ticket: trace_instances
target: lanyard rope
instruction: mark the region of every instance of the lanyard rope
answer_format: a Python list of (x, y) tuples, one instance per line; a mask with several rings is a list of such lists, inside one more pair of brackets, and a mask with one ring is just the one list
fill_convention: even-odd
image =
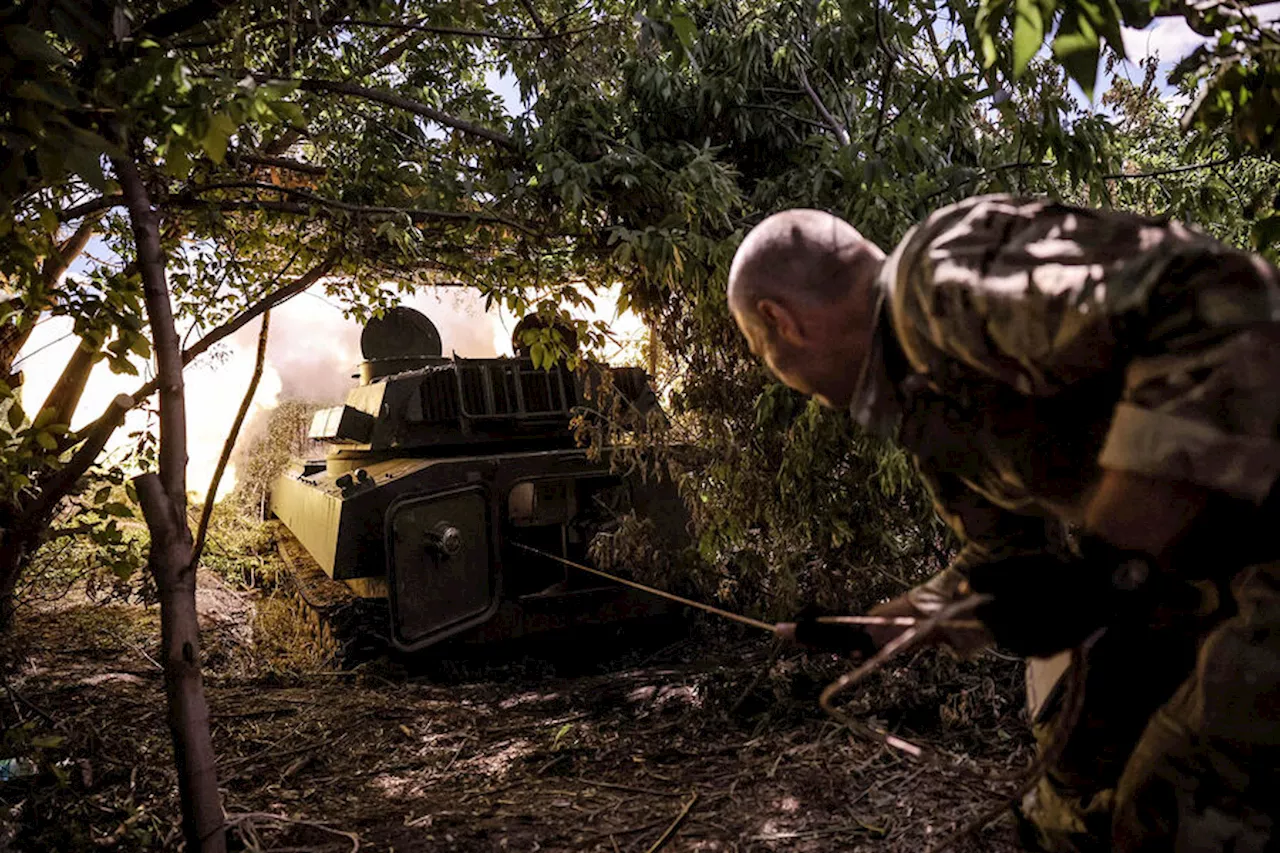
[[(777, 625), (687, 598), (615, 575), (515, 541), (514, 546), (536, 555), (625, 586), (770, 633), (776, 633)], [(820, 624), (914, 627), (928, 623), (928, 628), (946, 628), (964, 630), (981, 630), (982, 624), (976, 620), (926, 619), (910, 617), (856, 616), (820, 616), (811, 621)]]
[(599, 570), (532, 547), (515, 541), (515, 546), (531, 553), (646, 593), (713, 614), (729, 620), (771, 633), (775, 631), (775, 626), (770, 623), (689, 599)]
[[(989, 600), (988, 596), (974, 595), (950, 604), (927, 618), (858, 616), (816, 617), (815, 622), (828, 624), (901, 626), (907, 629), (863, 663), (828, 686), (821, 695), (819, 705), (833, 718), (857, 734), (892, 747), (940, 767), (951, 765), (941, 754), (906, 741), (888, 732), (853, 719), (833, 703), (838, 695), (857, 684), (886, 661), (918, 645), (935, 630), (942, 628), (981, 630), (983, 624), (979, 620), (955, 618), (971, 614), (974, 609)], [(1081, 715), (1086, 668), (1081, 663), (1105, 629), (1099, 629), (1073, 652), (1074, 663), (1063, 701), (1062, 725), (1028, 771), (1012, 776), (1021, 782), (1012, 796), (998, 796), (1001, 802), (929, 849), (929, 853), (942, 853), (960, 840), (976, 833), (1012, 808), (1016, 809), (1023, 796), (1036, 786), (1047, 770), (1057, 759)], [(617, 576), (517, 542), (512, 544), (528, 552), (637, 590), (765, 631), (775, 634), (779, 626), (689, 599)], [(968, 773), (986, 783), (993, 781), (966, 767)]]

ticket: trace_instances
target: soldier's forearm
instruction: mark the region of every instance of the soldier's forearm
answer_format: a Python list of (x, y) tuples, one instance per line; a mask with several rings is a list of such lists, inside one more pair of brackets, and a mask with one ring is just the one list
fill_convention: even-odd
[(1086, 531), (1121, 549), (1145, 553), (1159, 560), (1167, 556), (1168, 549), (1183, 535), (1207, 504), (1210, 494), (1207, 489), (1189, 483), (1157, 479), (1136, 473), (1117, 470), (1107, 470), (1085, 509), (1084, 524)]

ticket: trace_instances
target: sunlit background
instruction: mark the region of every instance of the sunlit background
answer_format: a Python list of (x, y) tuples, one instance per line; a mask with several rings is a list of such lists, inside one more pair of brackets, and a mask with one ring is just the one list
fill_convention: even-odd
[[(360, 324), (344, 317), (341, 304), (308, 291), (272, 311), (267, 359), (250, 415), (275, 407), (281, 400), (300, 400), (328, 405), (340, 402), (356, 381), (352, 378), (360, 361)], [(207, 490), (224, 441), (252, 375), (260, 325), (255, 320), (185, 370), (189, 446), (188, 489), (202, 496)], [(503, 310), (483, 311), (483, 297), (469, 289), (427, 288), (403, 302), (429, 316), (441, 333), (444, 353), (467, 357), (510, 355), (514, 319)], [(70, 318), (45, 318), (36, 327), (16, 366), (25, 376), (20, 396), (25, 410), (35, 411), (48, 394), (77, 344)], [(638, 363), (645, 328), (637, 316), (629, 312), (618, 316), (614, 310), (619, 288), (605, 289), (594, 299), (595, 310), (577, 315), (607, 323), (613, 339), (603, 353), (614, 363)], [(143, 381), (138, 377), (113, 374), (100, 363), (87, 386), (72, 426), (77, 429), (95, 419), (117, 394), (133, 392)], [(119, 454), (133, 442), (128, 433), (146, 427), (146, 414), (133, 411), (107, 448)], [(236, 486), (234, 465), (230, 466), (219, 486), (219, 499)], [(149, 369), (138, 361), (140, 372)]]

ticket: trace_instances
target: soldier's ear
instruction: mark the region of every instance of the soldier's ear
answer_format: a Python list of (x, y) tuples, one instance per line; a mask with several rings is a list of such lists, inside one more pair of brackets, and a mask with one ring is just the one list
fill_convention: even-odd
[(772, 299), (762, 299), (757, 302), (756, 308), (757, 314), (762, 320), (767, 328), (771, 330), (776, 336), (793, 345), (798, 345), (805, 341), (796, 316), (788, 307)]

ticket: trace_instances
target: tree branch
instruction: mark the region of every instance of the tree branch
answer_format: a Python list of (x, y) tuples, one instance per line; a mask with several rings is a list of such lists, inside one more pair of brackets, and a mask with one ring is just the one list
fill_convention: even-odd
[(1227, 165), (1242, 159), (1244, 155), (1229, 155), (1216, 160), (1199, 163), (1135, 173), (1119, 173), (1102, 176), (1106, 180), (1118, 180), (1152, 178)]
[(166, 278), (166, 262), (160, 239), (157, 214), (151, 205), (147, 189), (133, 159), (127, 155), (113, 159), (113, 165), (122, 188), (137, 246), (137, 258), (157, 365), (157, 378), (161, 397), (159, 471), (165, 489), (181, 512), (185, 506), (186, 433), (185, 404), (180, 343), (176, 332)]
[(870, 144), (870, 148), (873, 153), (878, 152), (879, 143), (885, 126), (885, 114), (892, 81), (892, 73), (894, 66), (894, 54), (885, 40), (883, 33), (882, 13), (878, 2), (875, 8), (875, 33), (882, 55), (882, 71), (880, 89), (880, 96), (875, 127)]
[(826, 127), (831, 130), (841, 145), (848, 145), (850, 141), (849, 134), (835, 118), (822, 101), (818, 94), (811, 85), (803, 68), (798, 68), (798, 77), (802, 86), (818, 113), (826, 123)]
[[(242, 328), (254, 319), (306, 290), (326, 275), (337, 262), (340, 256), (340, 250), (335, 248), (309, 270), (289, 284), (274, 291), (233, 318), (215, 328), (182, 353), (182, 366), (189, 364), (218, 342)], [(134, 399), (140, 402), (156, 390), (156, 381), (152, 380), (133, 394)]]
[(217, 491), (256, 393), (264, 368), (268, 340), (270, 311), (265, 311), (262, 317), (254, 370), (239, 409), (227, 435), (203, 505), (191, 557), (191, 570), (196, 571), (204, 548)]
[[(1224, 156), (1214, 160), (1134, 173), (1118, 173), (1101, 175), (1102, 180), (1156, 179), (1173, 174), (1178, 174), (1226, 165), (1246, 159), (1246, 154)], [(1039, 162), (1011, 162), (977, 170), (972, 174), (956, 182), (931, 193), (920, 200), (921, 204), (927, 203), (938, 196), (974, 182), (984, 177), (1001, 171), (1051, 168), (1058, 164), (1049, 161)]]
[[(255, 181), (231, 181), (206, 184), (190, 188), (187, 192), (194, 195), (225, 189), (255, 189), (275, 192), (303, 200), (328, 209), (354, 214), (376, 216), (380, 215), (407, 216), (415, 222), (435, 220), (450, 221), (478, 221), (504, 225), (532, 235), (538, 235), (536, 231), (517, 221), (495, 214), (481, 212), (451, 211), (371, 205), (358, 205), (324, 197), (302, 189)], [(255, 199), (247, 202), (232, 202), (289, 213), (312, 213), (309, 205), (292, 205)], [(188, 203), (179, 196), (166, 203), (171, 206), (182, 206)], [(218, 201), (205, 203), (223, 204)]]
[(46, 258), (42, 268), (42, 277), (46, 286), (52, 286), (65, 274), (71, 264), (83, 251), (96, 232), (99, 217), (94, 216), (84, 220), (70, 237), (58, 245), (56, 258)]
[(228, 159), (256, 166), (275, 168), (293, 172), (321, 177), (327, 175), (328, 171), (326, 167), (303, 163), (299, 161), (281, 157), (260, 155), (249, 152), (235, 152), (230, 155)]
[(234, 4), (236, 0), (190, 0), (185, 4), (171, 11), (160, 14), (139, 26), (133, 35), (138, 36), (146, 36), (159, 41), (193, 29), (217, 17), (223, 11)]
[(128, 207), (159, 382), (159, 421), (158, 476), (150, 473), (134, 479), (150, 536), (148, 563), (161, 607), (161, 643), (164, 656), (164, 674), (186, 849), (192, 853), (226, 853), (223, 812), (199, 660), (199, 630), (195, 599), (195, 572), (190, 559), (192, 540), (186, 516), (187, 428), (182, 355), (166, 278), (166, 259), (161, 242), (158, 217), (131, 152), (111, 159)]
[(86, 216), (90, 216), (123, 204), (123, 196), (116, 194), (101, 196), (63, 210), (58, 215), (59, 222), (68, 222)]
[(739, 107), (745, 109), (755, 109), (776, 112), (805, 125), (824, 132), (829, 132), (832, 128), (823, 122), (809, 118), (777, 105), (764, 103), (740, 103)]
[(549, 37), (550, 33), (544, 21), (538, 12), (532, 0), (520, 0), (521, 5), (524, 7), (534, 24), (541, 33)]
[[(451, 211), (390, 206), (358, 205), (327, 198), (301, 189), (254, 181), (231, 181), (204, 185), (187, 190), (189, 194), (236, 188), (272, 191), (304, 200), (308, 203), (260, 199), (236, 200), (213, 200), (173, 197), (161, 203), (161, 207), (176, 209), (216, 209), (224, 211), (265, 211), (307, 216), (314, 215), (317, 207), (325, 210), (370, 216), (406, 216), (416, 223), (433, 221), (480, 222), (506, 226), (533, 236), (540, 236), (540, 232), (518, 221), (495, 214), (481, 212)], [(123, 196), (112, 195), (93, 200), (97, 210), (123, 205)]]
[(39, 496), (22, 511), (23, 524), (41, 524), (63, 498), (74, 488), (76, 483), (94, 464), (110, 437), (123, 421), (126, 414), (136, 405), (134, 396), (120, 394), (115, 397), (107, 409), (87, 432), (84, 440), (76, 450), (69, 461), (40, 483)]
[[(508, 149), (515, 149), (515, 141), (510, 135), (451, 115), (423, 103), (389, 92), (346, 82), (311, 78), (303, 78), (287, 81), (296, 83), (303, 91), (324, 92), (359, 98), (380, 103), (421, 116), (444, 126), (488, 140)], [(254, 75), (261, 82), (267, 82), (273, 79), (263, 75)]]
[(347, 19), (330, 22), (337, 25), (360, 26), (375, 28), (386, 28), (407, 31), (416, 31), (434, 34), (490, 39), (500, 41), (545, 41), (559, 39), (590, 32), (605, 26), (604, 22), (581, 28), (556, 32), (542, 32), (526, 34), (503, 33), (495, 31), (413, 23), (390, 22), (354, 19)]
[[(112, 434), (123, 422), (127, 413), (156, 392), (160, 384), (158, 378), (145, 383), (131, 395), (123, 394), (117, 396), (103, 413), (90, 425), (79, 432), (84, 439), (69, 461), (41, 484), (40, 495), (23, 513), (23, 518), (38, 520), (72, 490), (79, 479), (92, 467)], [(212, 330), (193, 345), (182, 352), (182, 365), (187, 365), (220, 341), (234, 333), (257, 317), (309, 288), (332, 269), (340, 253), (335, 249), (308, 271), (291, 283), (273, 292), (235, 317)]]
[(53, 423), (69, 424), (78, 405), (92, 370), (97, 361), (98, 352), (96, 348), (88, 348), (84, 339), (71, 355), (62, 373), (49, 393), (41, 407), (41, 411), (51, 408), (55, 411)]

